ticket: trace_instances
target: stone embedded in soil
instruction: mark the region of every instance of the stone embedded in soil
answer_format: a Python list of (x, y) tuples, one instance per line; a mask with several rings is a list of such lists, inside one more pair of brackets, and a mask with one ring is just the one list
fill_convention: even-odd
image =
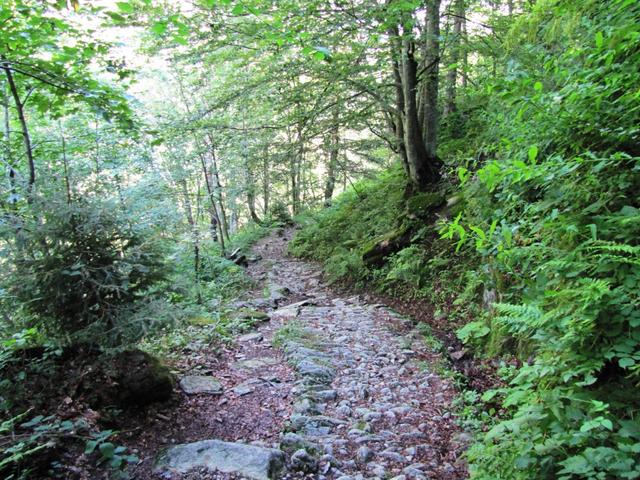
[(314, 398), (321, 401), (335, 401), (337, 398), (337, 394), (336, 390), (321, 390), (323, 391), (318, 391), (313, 394)]
[(269, 480), (280, 478), (280, 474), (284, 468), (285, 460), (283, 451), (239, 443), (226, 442), (217, 440), (205, 440), (197, 442), (170, 447), (160, 458), (156, 464), (155, 471), (160, 472), (171, 472), (184, 473), (195, 468), (204, 468), (209, 470), (240, 475), (245, 478), (256, 480)]
[(278, 359), (271, 357), (261, 357), (257, 358), (249, 359), (239, 361), (234, 364), (236, 368), (252, 370), (275, 365), (279, 363)]
[(270, 281), (268, 288), (270, 293), (269, 298), (273, 305), (278, 306), (280, 302), (286, 299), (291, 292), (290, 288), (271, 282)]
[(280, 307), (272, 312), (271, 313), (271, 318), (292, 318), (296, 317), (300, 314), (302, 307), (314, 305), (314, 302), (307, 300), (302, 301)]
[(266, 321), (270, 320), (270, 316), (266, 313), (261, 311), (247, 308), (242, 308), (231, 314), (232, 318), (248, 320), (262, 321)]
[(238, 339), (239, 342), (258, 342), (263, 340), (264, 338), (263, 334), (258, 332), (253, 332), (255, 333), (251, 333), (240, 336)]
[(323, 383), (327, 384), (331, 382), (334, 376), (334, 372), (327, 367), (318, 364), (310, 360), (302, 360), (295, 366), (299, 374), (304, 377), (308, 377)]
[(213, 377), (193, 375), (183, 377), (180, 381), (180, 386), (183, 391), (188, 394), (208, 394), (219, 395), (223, 393), (223, 387), (221, 383)]
[(293, 470), (311, 474), (317, 472), (319, 466), (317, 460), (304, 449), (299, 449), (292, 454), (291, 461), (291, 467)]
[(298, 450), (303, 449), (308, 451), (312, 451), (317, 450), (317, 446), (306, 440), (301, 436), (292, 432), (288, 432), (283, 435), (280, 441), (280, 449), (288, 453), (294, 452)]
[(254, 390), (253, 386), (262, 382), (258, 379), (249, 379), (234, 387), (232, 390), (236, 395), (241, 396), (247, 395), (255, 391)]

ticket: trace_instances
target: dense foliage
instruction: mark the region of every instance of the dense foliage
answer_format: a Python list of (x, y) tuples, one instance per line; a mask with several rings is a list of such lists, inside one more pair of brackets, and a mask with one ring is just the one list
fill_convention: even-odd
[[(522, 367), (505, 370), (505, 387), (486, 392), (482, 398), (490, 405), (501, 404), (505, 411), (468, 452), (472, 478), (638, 478), (640, 474), (640, 425), (637, 418), (640, 353), (640, 318), (638, 314), (638, 189), (640, 185), (638, 85), (639, 54), (638, 7), (634, 2), (612, 1), (605, 10), (599, 2), (546, 1), (514, 22), (505, 35), (501, 74), (478, 78), (478, 87), (467, 89), (468, 105), (462, 102), (457, 132), (441, 146), (451, 170), (452, 185), (442, 185), (453, 205), (439, 211), (447, 220), (433, 225), (443, 238), (435, 243), (416, 229), (412, 245), (392, 255), (382, 268), (363, 270), (362, 256), (370, 239), (385, 232), (370, 227), (370, 218), (385, 218), (397, 210), (393, 203), (366, 203), (367, 216), (348, 216), (359, 205), (354, 196), (342, 198), (335, 211), (326, 211), (298, 236), (293, 251), (328, 259), (327, 269), (347, 277), (357, 271), (360, 278), (395, 280), (432, 299), (441, 309), (452, 308), (472, 321), (459, 330), (460, 337), (480, 355), (514, 355), (522, 359)], [(453, 306), (437, 291), (442, 285), (433, 273), (461, 265), (470, 275), (450, 284)], [(395, 186), (385, 179), (359, 193), (366, 198)], [(357, 224), (346, 230), (360, 232), (349, 240), (337, 236), (343, 217)], [(495, 298), (488, 311), (468, 305), (474, 298), (478, 305)], [(347, 268), (346, 255), (358, 262), (360, 269)], [(443, 250), (449, 239), (453, 240), (449, 252)], [(384, 281), (377, 284), (386, 291), (390, 287)], [(344, 248), (349, 254), (336, 255)]]
[(36, 315), (47, 319), (49, 326), (56, 326), (64, 332), (71, 333), (97, 322), (101, 323), (104, 331), (112, 329), (121, 306), (133, 303), (137, 295), (162, 278), (162, 267), (158, 248), (152, 245), (148, 233), (134, 231), (114, 205), (88, 204), (81, 201), (72, 205), (60, 202), (53, 210), (49, 204), (44, 215), (31, 225), (22, 225), (30, 234), (24, 239), (19, 239), (11, 260), (15, 267), (9, 279), (9, 293)]

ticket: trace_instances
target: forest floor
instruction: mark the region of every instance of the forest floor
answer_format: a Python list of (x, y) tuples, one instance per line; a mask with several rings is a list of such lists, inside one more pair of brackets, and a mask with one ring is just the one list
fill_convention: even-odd
[[(287, 245), (293, 230), (277, 231), (258, 242), (252, 250), (256, 260), (246, 268), (256, 287), (236, 303), (236, 307), (266, 311), (270, 320), (258, 322), (256, 329), (224, 348), (213, 352), (197, 344), (189, 346), (173, 366), (184, 381), (185, 376), (215, 377), (221, 384), (221, 392), (188, 394), (177, 386), (172, 402), (147, 411), (145, 418), (121, 438), (142, 460), (130, 473), (139, 480), (258, 478), (275, 473), (285, 461), (290, 473), (276, 474), (277, 478), (358, 479), (368, 478), (427, 479), (463, 479), (468, 475), (461, 455), (469, 438), (456, 424), (452, 404), (457, 392), (450, 381), (434, 373), (442, 360), (412, 322), (384, 305), (368, 303), (359, 295), (345, 296), (324, 284), (319, 266), (286, 256)], [(244, 466), (235, 471), (223, 462), (237, 454)], [(235, 443), (221, 454), (220, 445), (200, 442), (212, 439)], [(160, 469), (155, 461), (162, 452), (166, 452)], [(214, 472), (209, 467), (217, 465), (228, 473)]]

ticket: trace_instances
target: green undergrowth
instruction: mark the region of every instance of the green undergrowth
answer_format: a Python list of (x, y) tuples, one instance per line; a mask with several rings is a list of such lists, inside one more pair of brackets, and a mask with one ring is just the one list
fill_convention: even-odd
[[(640, 156), (640, 76), (640, 5), (632, 1), (580, 2), (545, 0), (513, 24), (504, 39), (505, 71), (491, 74), (467, 92), (470, 110), (458, 112), (464, 124), (440, 149), (448, 165), (446, 185), (437, 187), (448, 199), (448, 206), (432, 205), (430, 214), (417, 211), (418, 221), (412, 218), (399, 171), (385, 172), (338, 199), (334, 206), (309, 218), (291, 246), (292, 253), (322, 261), (331, 280), (376, 288), (391, 294), (426, 298), (434, 304), (436, 321), (447, 323), (480, 359), (518, 358), (499, 371), (505, 387), (485, 392), (466, 392), (460, 400), (461, 420), (476, 431), (476, 441), (466, 454), (473, 479), (640, 479), (640, 400), (637, 394), (640, 383)], [(372, 242), (393, 237), (399, 228), (410, 228), (410, 241), (375, 265), (364, 262)]]
[[(441, 192), (416, 195), (407, 199), (405, 177), (400, 167), (395, 167), (373, 178), (356, 183), (353, 189), (340, 196), (330, 208), (297, 217), (302, 228), (289, 245), (290, 254), (322, 262), (330, 282), (344, 282), (360, 287), (373, 288), (385, 293), (429, 300), (439, 309), (438, 316), (446, 311), (451, 320), (466, 318), (472, 312), (479, 313), (474, 302), (481, 286), (476, 271), (478, 257), (466, 250), (455, 252), (450, 243), (441, 241), (434, 213), (449, 215), (458, 210), (457, 205), (445, 206), (442, 200), (451, 187), (443, 187)], [(399, 231), (408, 238), (407, 243), (385, 257), (381, 263), (372, 264), (365, 258), (376, 245), (398, 237)]]
[[(182, 349), (189, 345), (204, 349), (214, 348), (232, 340), (233, 336), (250, 330), (259, 320), (257, 311), (255, 316), (237, 309), (229, 305), (245, 291), (252, 287), (252, 282), (241, 267), (222, 256), (219, 244), (204, 244), (201, 250), (202, 256), (199, 274), (195, 283), (192, 270), (191, 259), (192, 252), (186, 248), (177, 252), (176, 259), (176, 268), (165, 289), (165, 295), (171, 307), (166, 312), (175, 312), (173, 318), (159, 331), (154, 331), (144, 337), (140, 343), (141, 347), (151, 353), (165, 357), (178, 357)], [(254, 243), (268, 234), (275, 228), (279, 228), (278, 224), (266, 223), (262, 225), (250, 224), (233, 235), (227, 249), (229, 251), (238, 249), (246, 255)]]
[(394, 225), (397, 218), (397, 211), (402, 208), (402, 199), (405, 182), (400, 169), (393, 169), (373, 179), (359, 181), (353, 187), (338, 198), (331, 207), (315, 214), (307, 214), (296, 219), (304, 227), (294, 238), (289, 246), (289, 252), (300, 257), (324, 260), (326, 271), (331, 281), (348, 279), (356, 283), (362, 283), (367, 279), (368, 273), (362, 261), (361, 255), (363, 245), (388, 232), (390, 225)]

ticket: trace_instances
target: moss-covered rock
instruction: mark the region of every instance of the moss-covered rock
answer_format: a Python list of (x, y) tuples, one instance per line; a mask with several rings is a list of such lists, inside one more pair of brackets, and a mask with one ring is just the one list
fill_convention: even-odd
[(117, 396), (123, 406), (131, 404), (138, 405), (147, 405), (151, 403), (169, 399), (173, 390), (175, 379), (168, 367), (164, 365), (156, 358), (147, 353), (140, 350), (130, 350), (118, 354), (114, 361), (116, 368), (119, 387)]
[(364, 245), (362, 251), (362, 259), (365, 264), (369, 266), (374, 266), (378, 267), (384, 264), (384, 259), (390, 255), (400, 250), (405, 247), (410, 243), (411, 235), (410, 229), (406, 224), (402, 226), (373, 239)]
[(257, 310), (246, 308), (242, 308), (230, 314), (230, 318), (237, 319), (249, 320), (260, 321), (268, 321), (270, 318), (268, 314), (264, 312)]
[(409, 217), (426, 218), (432, 215), (440, 207), (445, 204), (446, 198), (439, 192), (423, 192), (412, 196), (406, 200), (406, 212)]

